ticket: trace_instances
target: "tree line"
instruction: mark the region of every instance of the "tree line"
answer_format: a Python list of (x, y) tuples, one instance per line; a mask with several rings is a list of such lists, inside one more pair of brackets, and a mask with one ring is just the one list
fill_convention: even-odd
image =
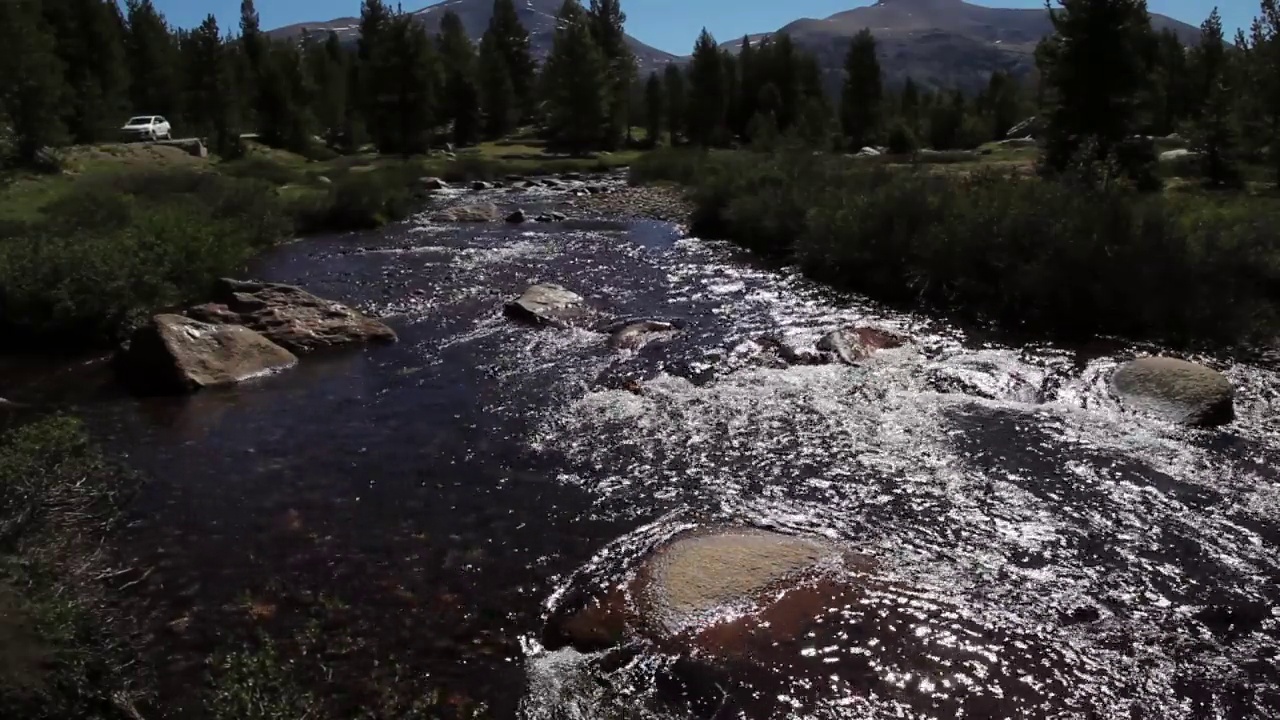
[(686, 65), (671, 64), (640, 82), (626, 36), (620, 0), (564, 0), (549, 56), (538, 66), (512, 0), (495, 0), (493, 16), (479, 44), (471, 42), (458, 15), (447, 11), (436, 29), (381, 0), (363, 0), (357, 41), (345, 44), (335, 33), (303, 33), (301, 39), (272, 39), (263, 32), (252, 0), (242, 1), (238, 32), (223, 32), (212, 15), (194, 29), (174, 29), (147, 0), (14, 0), (0, 4), (0, 116), (6, 119), (17, 155), (30, 159), (44, 146), (111, 139), (122, 117), (145, 112), (172, 118), (182, 134), (208, 138), (220, 154), (234, 154), (241, 133), (256, 132), (269, 144), (305, 152), (318, 139), (338, 150), (373, 144), (383, 153), (419, 153), (447, 141), (459, 146), (508, 136), (521, 126), (535, 126), (551, 148), (575, 152), (616, 148), (633, 139), (632, 125), (645, 126), (648, 142), (705, 146), (801, 144), (818, 149), (859, 150), (870, 145), (905, 154), (923, 147), (960, 150), (1003, 138), (1016, 123), (1037, 113), (1046, 144), (1045, 166), (1060, 172), (1086, 164), (1105, 175), (1137, 173), (1152, 153), (1132, 138), (1182, 133), (1191, 139), (1212, 183), (1238, 183), (1241, 160), (1269, 160), (1280, 182), (1280, 107), (1280, 11), (1275, 0), (1264, 0), (1253, 26), (1228, 43), (1217, 10), (1204, 23), (1199, 42), (1189, 49), (1173, 31), (1154, 32), (1144, 0), (1059, 0), (1052, 14), (1055, 31), (1036, 51), (1036, 73), (1028, 79), (997, 71), (981, 93), (923, 87), (909, 78), (900, 88), (885, 85), (875, 38), (865, 29), (849, 43), (839, 94), (833, 97), (818, 61), (784, 34), (722, 48), (704, 28)]
[(539, 124), (551, 144), (575, 151), (619, 146), (629, 134), (630, 93), (636, 70), (622, 29), (625, 19), (618, 0), (591, 0), (588, 8), (569, 0), (561, 8), (553, 49), (540, 71), (512, 0), (495, 0), (492, 19), (479, 44), (473, 43), (455, 12), (445, 12), (438, 28), (427, 28), (412, 15), (379, 0), (363, 0), (357, 41), (346, 44), (336, 33), (303, 33), (301, 38), (271, 38), (261, 28), (253, 0), (242, 1), (238, 32), (224, 32), (212, 14), (193, 29), (174, 28), (149, 0), (12, 0), (0, 4), (0, 38), (6, 49), (0, 60), (0, 135), (6, 131), (17, 157), (29, 160), (43, 147), (113, 140), (123, 119), (136, 114), (163, 115), (184, 135), (207, 138), (219, 153), (234, 154), (241, 134), (256, 133), (269, 144), (300, 151), (313, 147), (316, 137), (335, 149), (354, 149), (370, 143), (386, 153), (418, 153), (449, 141), (460, 146), (511, 134), (520, 125)]

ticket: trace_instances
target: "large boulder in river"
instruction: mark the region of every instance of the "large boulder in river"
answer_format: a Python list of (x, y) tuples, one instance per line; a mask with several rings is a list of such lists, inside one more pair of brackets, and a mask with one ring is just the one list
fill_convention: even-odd
[(851, 365), (869, 358), (878, 350), (901, 347), (907, 343), (906, 339), (893, 333), (881, 329), (865, 327), (847, 327), (829, 333), (818, 342), (817, 348), (822, 351), (832, 353), (842, 362)]
[[(791, 536), (749, 528), (734, 529), (687, 534), (660, 546), (643, 559), (627, 579), (561, 615), (554, 614), (548, 626), (548, 642), (553, 647), (568, 644), (586, 652), (608, 648), (639, 637), (673, 649), (687, 644), (692, 648), (732, 654), (744, 648), (720, 646), (714, 618), (770, 614), (789, 602), (782, 592), (816, 581), (836, 568), (870, 567), (871, 561), (850, 554), (826, 541)], [(788, 607), (783, 614), (801, 609)]]
[(427, 191), (436, 191), (446, 189), (448, 188), (448, 184), (442, 179), (435, 177), (424, 177), (419, 179), (418, 184), (421, 189)]
[(202, 388), (230, 385), (297, 365), (297, 357), (253, 330), (236, 325), (215, 325), (178, 315), (161, 314), (134, 332), (126, 349), (116, 358), (117, 368), (124, 380), (138, 391), (163, 394), (193, 392)]
[(201, 321), (226, 325), (241, 325), (257, 331), (272, 341), (294, 352), (305, 352), (323, 348), (366, 342), (395, 342), (398, 336), (390, 327), (347, 306), (318, 297), (292, 285), (222, 279), (216, 286), (213, 302), (187, 310), (188, 315)]
[(477, 223), (484, 223), (497, 222), (502, 218), (497, 205), (490, 203), (477, 204), (465, 205), (445, 209), (432, 216), (432, 220), (436, 222)]
[(1194, 426), (1215, 426), (1230, 423), (1234, 418), (1234, 389), (1226, 377), (1217, 371), (1195, 363), (1167, 357), (1149, 357), (1132, 361), (1120, 367), (1112, 377), (1111, 383), (1114, 390), (1126, 404), (1158, 415), (1173, 422)]
[(532, 286), (519, 297), (507, 303), (505, 307), (505, 314), (509, 317), (539, 326), (564, 327), (590, 327), (598, 322), (600, 316), (587, 305), (582, 297), (559, 285), (551, 284), (540, 284)]
[[(1016, 717), (1035, 707), (1038, 717), (1064, 717), (1074, 706), (1071, 661), (1037, 636), (1019, 634), (983, 612), (962, 606), (939, 591), (907, 585), (871, 558), (819, 537), (800, 537), (752, 528), (685, 530), (647, 550), (623, 547), (605, 554), (558, 592), (546, 617), (542, 641), (551, 651), (568, 645), (589, 654), (605, 667), (619, 667), (639, 653), (657, 660), (648, 666), (661, 668), (654, 682), (660, 702), (685, 706), (696, 717), (792, 717), (799, 706), (813, 707), (848, 698), (877, 698), (872, 706), (892, 708), (903, 717)], [(957, 668), (982, 668), (972, 682), (956, 682)], [(718, 715), (726, 706), (735, 712)]]

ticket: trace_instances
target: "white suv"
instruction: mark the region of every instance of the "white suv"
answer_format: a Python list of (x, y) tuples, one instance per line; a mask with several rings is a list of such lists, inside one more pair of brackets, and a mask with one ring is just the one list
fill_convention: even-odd
[(171, 128), (170, 123), (160, 116), (139, 116), (131, 118), (120, 130), (129, 140), (171, 140)]

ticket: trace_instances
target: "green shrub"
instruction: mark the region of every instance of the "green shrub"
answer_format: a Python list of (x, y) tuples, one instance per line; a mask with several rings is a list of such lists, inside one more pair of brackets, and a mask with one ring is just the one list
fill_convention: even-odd
[[(893, 169), (832, 157), (721, 154), (696, 165), (694, 231), (701, 235), (728, 238), (761, 252), (791, 257), (812, 277), (885, 300), (927, 306), (975, 320), (997, 322), (1006, 327), (1067, 338), (1111, 334), (1183, 344), (1245, 342), (1274, 335), (1280, 327), (1280, 258), (1271, 229), (1280, 218), (1280, 202), (1249, 197), (1189, 195), (1171, 199), (1116, 188), (1098, 189), (995, 173), (964, 175)], [(666, 160), (660, 168), (672, 175), (685, 174), (690, 166)]]
[(278, 186), (306, 182), (306, 173), (299, 167), (290, 166), (262, 155), (251, 155), (219, 165), (219, 171), (223, 174), (235, 178), (259, 180)]
[(406, 218), (413, 210), (412, 186), (420, 172), (419, 168), (407, 164), (400, 166), (391, 166), (365, 172), (349, 173), (333, 183), (321, 198), (304, 198), (295, 202), (291, 209), (295, 218), (294, 230), (302, 234), (371, 229)]
[(255, 252), (288, 235), (292, 227), (270, 188), (264, 184), (190, 171), (130, 173), (106, 178), (85, 178), (44, 209), (41, 221), (10, 225), (0, 237), (0, 334), (65, 347), (107, 343), (120, 339), (139, 318), (152, 311), (197, 300), (216, 278), (237, 272)]

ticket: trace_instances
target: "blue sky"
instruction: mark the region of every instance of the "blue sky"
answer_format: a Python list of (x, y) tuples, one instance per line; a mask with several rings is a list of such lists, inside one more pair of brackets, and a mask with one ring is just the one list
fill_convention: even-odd
[[(821, 18), (853, 7), (872, 4), (870, 0), (663, 0), (623, 0), (623, 6), (629, 17), (627, 27), (630, 34), (655, 47), (678, 54), (688, 54), (699, 29), (705, 25), (721, 41), (749, 33), (769, 32), (800, 17)], [(272, 28), (295, 23), (359, 15), (360, 0), (256, 0), (263, 27)], [(1231, 35), (1237, 27), (1247, 27), (1258, 9), (1257, 0), (1148, 0), (1150, 11), (1171, 16), (1197, 26), (1218, 5)], [(153, 0), (173, 24), (186, 27), (196, 25), (209, 13), (214, 13), (225, 31), (238, 25), (239, 0)], [(978, 4), (1005, 7), (1043, 7), (1043, 0), (981, 0)], [(435, 3), (430, 0), (400, 0), (407, 11)]]

